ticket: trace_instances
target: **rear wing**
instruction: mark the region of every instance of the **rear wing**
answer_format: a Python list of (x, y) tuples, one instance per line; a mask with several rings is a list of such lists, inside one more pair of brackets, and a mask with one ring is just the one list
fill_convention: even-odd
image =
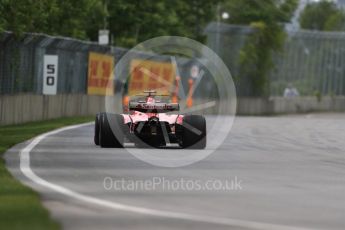
[(130, 102), (129, 105), (129, 110), (132, 111), (137, 111), (145, 113), (161, 113), (166, 112), (179, 111), (179, 104), (177, 103), (156, 103), (150, 104), (146, 103), (134, 102)]

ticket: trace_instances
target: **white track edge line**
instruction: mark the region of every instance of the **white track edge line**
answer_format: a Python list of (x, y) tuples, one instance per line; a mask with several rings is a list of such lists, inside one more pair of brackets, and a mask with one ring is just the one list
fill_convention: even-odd
[(65, 131), (78, 128), (92, 124), (94, 122), (84, 123), (84, 124), (69, 126), (45, 133), (36, 137), (25, 147), (20, 152), (20, 169), (23, 174), (34, 183), (64, 195), (83, 202), (112, 209), (141, 214), (159, 217), (178, 219), (224, 225), (236, 227), (248, 228), (262, 230), (307, 230), (307, 228), (294, 227), (258, 222), (233, 219), (227, 218), (207, 216), (188, 214), (188, 213), (168, 211), (147, 208), (123, 204), (122, 203), (112, 202), (81, 194), (56, 184), (46, 181), (35, 174), (30, 167), (30, 153), (32, 149), (44, 139), (52, 135)]

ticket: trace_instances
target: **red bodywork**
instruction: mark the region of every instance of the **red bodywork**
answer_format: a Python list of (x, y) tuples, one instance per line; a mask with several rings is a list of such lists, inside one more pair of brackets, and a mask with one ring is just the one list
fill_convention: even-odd
[(158, 118), (159, 122), (166, 122), (170, 125), (172, 133), (174, 133), (176, 124), (182, 125), (183, 119), (183, 115), (178, 114), (174, 114), (167, 112), (151, 112), (155, 109), (169, 109), (171, 104), (179, 106), (175, 103), (161, 103), (156, 100), (154, 96), (148, 95), (145, 101), (137, 104), (137, 111), (135, 107), (129, 109), (129, 114), (121, 114), (124, 118), (124, 123), (129, 125), (130, 133), (133, 133), (139, 122), (148, 122), (150, 118), (154, 117)]
[(113, 114), (101, 113), (96, 116), (95, 125), (95, 133), (94, 138), (95, 144), (104, 147), (112, 147), (123, 148), (125, 142), (133, 143), (137, 147), (173, 147), (177, 144), (183, 148), (189, 148), (204, 149), (206, 146), (206, 121), (204, 117), (199, 115), (180, 115), (178, 112), (180, 108), (178, 103), (171, 103), (171, 97), (164, 95), (156, 95), (155, 91), (143, 91), (149, 95), (142, 96), (138, 95), (130, 101), (122, 104), (127, 105), (124, 109), (128, 108), (128, 114)]

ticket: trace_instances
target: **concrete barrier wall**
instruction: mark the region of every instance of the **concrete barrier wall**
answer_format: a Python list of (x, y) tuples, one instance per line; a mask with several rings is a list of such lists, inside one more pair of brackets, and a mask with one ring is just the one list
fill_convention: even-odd
[(33, 121), (38, 121), (62, 117), (83, 116), (95, 114), (100, 111), (104, 111), (104, 97), (100, 96), (91, 96), (79, 94), (71, 94), (50, 96), (23, 94), (22, 95), (0, 96), (0, 125), (15, 124)]
[(320, 101), (315, 97), (307, 97), (285, 98), (281, 97), (261, 98), (239, 98), (237, 102), (237, 114), (242, 115), (263, 115), (286, 114), (300, 113), (319, 112), (345, 112), (345, 97), (343, 96), (330, 97), (322, 97)]
[[(79, 116), (94, 115), (100, 111), (105, 111), (105, 98), (102, 96), (93, 96), (81, 94), (68, 94), (51, 96), (43, 95), (22, 94), (16, 95), (0, 96), (0, 125), (17, 124), (32, 121), (38, 121), (62, 117)], [(266, 115), (296, 113), (321, 112), (345, 112), (345, 96), (339, 96), (337, 97), (324, 97), (319, 101), (314, 97), (302, 97), (289, 99), (277, 97), (267, 99), (263, 98), (237, 98), (237, 115)], [(204, 113), (210, 114), (219, 112), (219, 107), (230, 106), (223, 103), (225, 102), (218, 102), (214, 108), (207, 109)], [(121, 105), (116, 105), (116, 110), (120, 111)], [(204, 103), (196, 101), (195, 105)]]

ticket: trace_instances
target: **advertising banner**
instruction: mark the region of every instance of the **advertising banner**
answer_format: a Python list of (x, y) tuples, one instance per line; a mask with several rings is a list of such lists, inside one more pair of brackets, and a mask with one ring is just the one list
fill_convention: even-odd
[(114, 57), (110, 55), (101, 54), (92, 52), (89, 53), (88, 72), (88, 89), (87, 91), (89, 95), (113, 95), (114, 91), (114, 87), (113, 83), (114, 77)]
[(146, 90), (156, 90), (158, 94), (170, 95), (173, 89), (176, 69), (173, 64), (169, 62), (163, 62), (147, 60), (135, 59), (131, 61), (130, 68), (130, 76), (128, 88), (128, 95), (130, 96), (134, 95), (141, 94)]

